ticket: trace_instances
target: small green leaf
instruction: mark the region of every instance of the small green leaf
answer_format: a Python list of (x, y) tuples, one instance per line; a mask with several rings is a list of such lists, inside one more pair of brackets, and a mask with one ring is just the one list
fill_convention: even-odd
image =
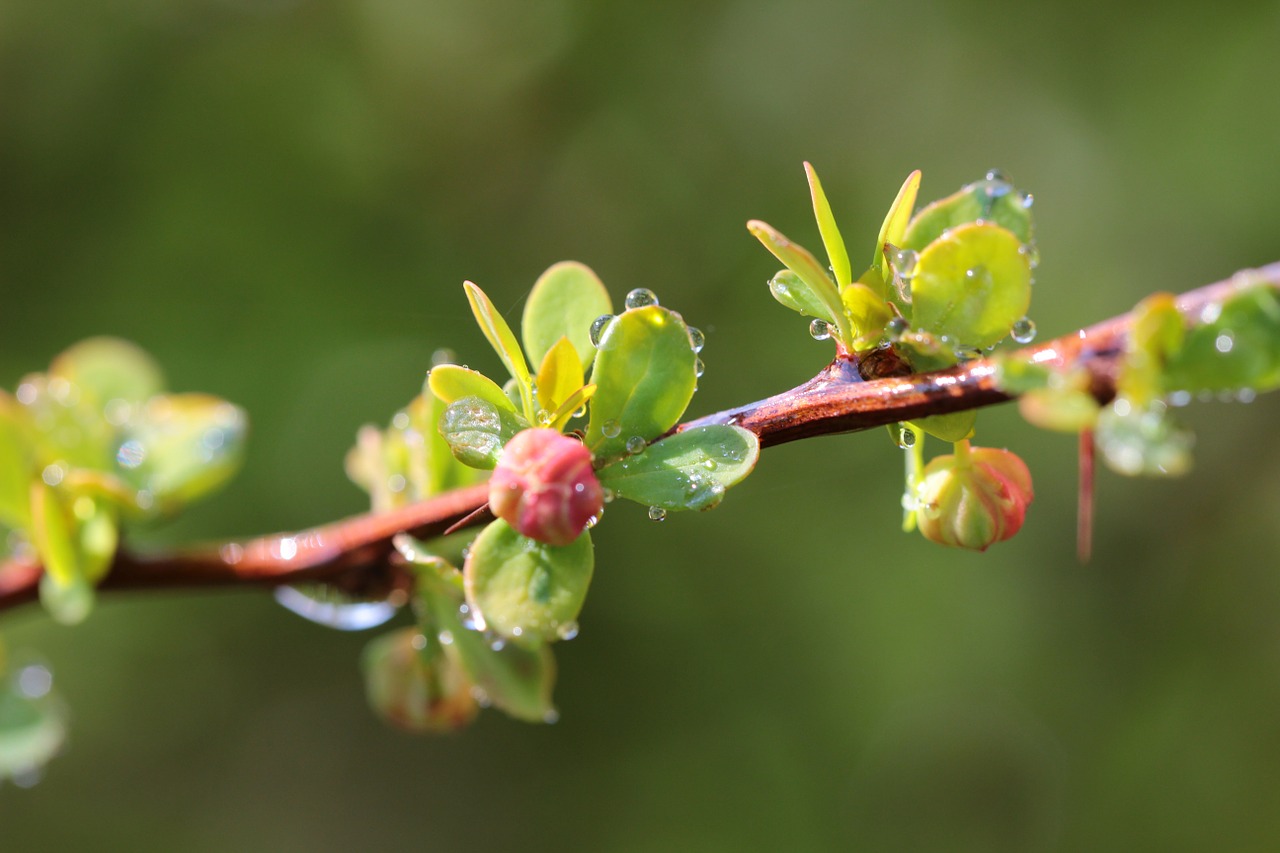
[(438, 429), (457, 459), (473, 468), (492, 469), (496, 464), (506, 443), (517, 433), (530, 427), (528, 423), (517, 413), (476, 397), (466, 397), (446, 407)]
[(834, 327), (836, 323), (835, 316), (831, 313), (829, 305), (818, 297), (796, 273), (788, 269), (780, 271), (770, 280), (769, 285), (771, 293), (777, 301), (786, 307), (803, 315), (817, 318), (823, 320)]
[[(622, 453), (631, 437), (638, 436), (648, 441), (664, 433), (678, 421), (690, 402), (696, 385), (696, 356), (691, 347), (687, 327), (678, 314), (659, 306), (651, 305), (625, 311), (610, 323), (602, 339), (592, 373), (592, 383), (598, 387), (591, 403), (585, 443), (595, 455), (607, 458)], [(606, 435), (605, 424), (611, 427)]]
[(973, 433), (977, 413), (973, 409), (940, 415), (936, 415), (910, 422), (916, 427), (939, 439), (953, 443), (970, 437)]
[(550, 424), (551, 428), (561, 431), (566, 427), (568, 422), (581, 408), (587, 404), (594, 395), (598, 386), (591, 383), (580, 388), (568, 397), (552, 415)]
[(741, 481), (753, 468), (758, 456), (759, 446), (755, 434), (736, 426), (711, 425), (688, 429), (654, 443), (639, 454), (619, 460), (597, 471), (601, 484), (619, 497), (669, 510), (704, 510), (712, 508), (721, 501), (726, 490)]
[(129, 403), (140, 403), (163, 390), (165, 381), (158, 365), (145, 351), (130, 342), (110, 337), (95, 337), (77, 343), (55, 358), (49, 369), (49, 376), (65, 379), (77, 386), (81, 392), (94, 398), (99, 408), (114, 400), (120, 400)]
[(468, 603), (480, 613), (488, 627), (505, 637), (530, 647), (559, 639), (562, 628), (577, 621), (592, 576), (594, 561), (590, 535), (586, 532), (568, 546), (550, 546), (522, 536), (502, 520), (496, 520), (486, 527), (473, 543), (464, 567), (464, 581)]
[(892, 272), (885, 269), (884, 245), (888, 244), (901, 245), (917, 198), (922, 175), (921, 170), (915, 170), (906, 179), (890, 208), (882, 224), (873, 256), (872, 266), (885, 286), (879, 291), (882, 298), (888, 297), (887, 285), (893, 278)]
[(590, 268), (578, 262), (561, 262), (552, 266), (541, 275), (533, 287), (525, 306), (522, 322), (522, 335), (528, 357), (536, 364), (541, 363), (545, 355), (562, 336), (569, 337), (580, 360), (582, 372), (587, 370), (596, 354), (589, 337), (590, 326), (597, 317), (612, 313), (611, 299), (603, 284)]
[(32, 543), (35, 547), (47, 574), (62, 586), (70, 586), (74, 581), (82, 579), (84, 574), (75, 542), (75, 523), (70, 511), (55, 488), (47, 485), (40, 479), (33, 479), (31, 483)]
[(811, 163), (805, 162), (804, 166), (809, 184), (815, 216), (837, 285), (849, 284), (852, 280), (852, 271), (846, 247), (835, 221), (831, 208), (817, 174)]
[(888, 304), (870, 287), (861, 283), (853, 283), (842, 288), (841, 297), (845, 312), (854, 331), (853, 349), (858, 350), (876, 347), (887, 323), (895, 316)]
[(561, 337), (546, 353), (539, 368), (536, 381), (539, 408), (549, 413), (556, 412), (564, 402), (584, 385), (584, 375), (581, 363), (571, 341), (566, 337)]
[(220, 487), (235, 473), (241, 463), (247, 430), (247, 419), (241, 409), (217, 397), (198, 393), (153, 396), (130, 423), (115, 458), (121, 478), (153, 497), (158, 510), (171, 511)]
[(451, 447), (440, 432), (439, 427), (446, 405), (427, 389), (407, 407), (412, 435), (406, 434), (405, 439), (410, 461), (410, 482), (417, 484), (418, 492), (414, 499), (419, 499), (478, 482), (485, 476), (473, 467), (465, 465), (453, 455)]
[(429, 371), (427, 381), (430, 392), (446, 404), (450, 404), (466, 397), (477, 397), (498, 407), (516, 411), (503, 389), (482, 373), (459, 365), (445, 364), (434, 367)]
[(929, 204), (912, 218), (900, 242), (888, 240), (901, 247), (921, 251), (950, 228), (981, 220), (1001, 226), (1009, 231), (1022, 243), (1030, 243), (1033, 231), (1028, 196), (1020, 193), (1004, 179), (985, 179), (967, 185), (952, 195)]
[(513, 377), (519, 384), (524, 413), (529, 419), (533, 416), (532, 391), (532, 379), (523, 353), (511, 329), (484, 292), (474, 283), (466, 281), (464, 287), (474, 315), (482, 331)]
[[(794, 243), (768, 224), (758, 220), (750, 220), (747, 225), (749, 231), (786, 266), (798, 275), (812, 295), (797, 296), (797, 302), (801, 304), (819, 303), (824, 306), (827, 315), (819, 317), (836, 326), (840, 341), (850, 342), (848, 322), (844, 315), (838, 288), (818, 261), (805, 248)], [(777, 299), (780, 294), (771, 286)]]
[(1000, 225), (971, 223), (955, 227), (945, 236), (933, 241), (921, 252), (912, 283), (912, 327), (945, 337), (954, 345), (982, 349), (993, 345), (1008, 335), (1014, 322), (1025, 316), (1030, 300), (1030, 266), (1017, 237)]

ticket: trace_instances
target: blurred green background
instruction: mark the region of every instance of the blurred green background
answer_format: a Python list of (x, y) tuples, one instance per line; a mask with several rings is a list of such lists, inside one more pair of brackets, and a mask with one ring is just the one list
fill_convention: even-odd
[[(817, 165), (850, 243), (868, 254), (882, 215), (908, 170), (924, 169), (923, 199), (942, 196), (997, 165), (1035, 193), (1042, 260), (1032, 315), (1043, 337), (1123, 311), (1152, 289), (1187, 289), (1280, 258), (1278, 4), (1064, 2), (489, 2), (386, 0), (0, 0), (0, 375), (8, 388), (77, 338), (106, 332), (136, 340), (160, 359), (175, 390), (210, 390), (246, 407), (253, 427), (245, 472), (214, 500), (141, 541), (171, 543), (303, 527), (364, 509), (365, 497), (344, 479), (342, 457), (360, 423), (384, 421), (417, 391), (434, 349), (448, 345), (473, 367), (499, 368), (468, 315), (460, 283), (474, 278), (514, 317), (538, 272), (563, 257), (592, 264), (616, 295), (647, 286), (707, 333), (706, 370), (691, 416), (765, 396), (804, 380), (830, 356), (764, 287), (777, 265), (742, 227), (757, 216), (818, 249), (800, 161)], [(1033, 469), (1038, 495), (1022, 535), (982, 556), (950, 552), (898, 531), (901, 457), (880, 431), (770, 449), (752, 478), (712, 514), (650, 523), (640, 507), (615, 507), (599, 533), (597, 575), (577, 639), (560, 647), (559, 724), (534, 728), (489, 712), (462, 736), (419, 740), (382, 727), (366, 710), (356, 661), (367, 636), (329, 633), (253, 593), (109, 595), (83, 628), (57, 628), (32, 607), (0, 617), (6, 642), (44, 653), (74, 711), (72, 742), (35, 789), (0, 788), (0, 850), (544, 850), (1193, 851), (1280, 850), (1280, 450), (1277, 396), (1184, 410), (1200, 437), (1194, 474), (1169, 484), (1101, 475), (1095, 560), (1074, 560), (1075, 443), (1025, 426), (1008, 407), (979, 419), (979, 442), (1016, 448)]]

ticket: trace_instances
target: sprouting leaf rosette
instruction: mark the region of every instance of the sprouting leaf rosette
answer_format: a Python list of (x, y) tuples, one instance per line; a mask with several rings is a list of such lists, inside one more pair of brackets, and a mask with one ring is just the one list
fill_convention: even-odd
[(751, 471), (759, 452), (755, 435), (735, 426), (707, 426), (671, 434), (692, 399), (702, 367), (699, 355), (705, 337), (644, 288), (629, 292), (622, 312), (614, 315), (611, 299), (594, 272), (579, 263), (556, 263), (538, 279), (528, 299), (522, 319), (523, 345), (483, 291), (470, 281), (464, 286), (476, 320), (510, 376), (500, 384), (477, 371), (455, 365), (436, 366), (428, 375), (427, 389), (445, 405), (438, 430), (458, 461), (478, 469), (492, 469), (489, 506), (497, 517), (472, 543), (463, 568), (467, 601), (477, 620), (506, 640), (531, 648), (562, 638), (565, 625), (576, 625), (595, 564), (590, 532), (608, 501), (622, 497), (651, 507), (653, 512), (711, 509)]
[(239, 468), (248, 421), (237, 406), (203, 393), (166, 394), (159, 366), (137, 346), (114, 338), (92, 338), (74, 346), (55, 358), (47, 373), (26, 376), (13, 397), (0, 391), (0, 526), (18, 533), (18, 549), (31, 548), (45, 569), (40, 586), (41, 600), (54, 618), (70, 624), (84, 619), (92, 606), (94, 585), (105, 575), (117, 549), (121, 521), (142, 521), (173, 513), (221, 486)]

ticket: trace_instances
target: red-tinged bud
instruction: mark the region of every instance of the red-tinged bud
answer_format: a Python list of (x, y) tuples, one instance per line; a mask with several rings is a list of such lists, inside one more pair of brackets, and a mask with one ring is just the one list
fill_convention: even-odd
[(489, 506), (494, 513), (523, 535), (550, 545), (563, 546), (573, 543), (603, 507), (603, 491), (591, 465), (591, 454), (581, 442), (549, 428), (534, 428), (520, 432), (508, 442), (490, 480)]
[(958, 443), (956, 454), (939, 456), (926, 465), (916, 491), (919, 529), (926, 538), (944, 545), (982, 551), (992, 544), (1012, 537), (1022, 526), (1027, 508), (1033, 497), (1031, 478), (1028, 469), (1019, 457), (1009, 451), (991, 448), (970, 448), (967, 441)]

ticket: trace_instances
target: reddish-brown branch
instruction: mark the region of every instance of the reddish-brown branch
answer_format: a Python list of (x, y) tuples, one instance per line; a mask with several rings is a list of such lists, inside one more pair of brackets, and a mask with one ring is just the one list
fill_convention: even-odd
[[(360, 515), (309, 530), (162, 554), (142, 555), (121, 551), (100, 586), (107, 589), (256, 585), (267, 586), (322, 579), (355, 590), (385, 583), (393, 536), (403, 530), (421, 538), (438, 535), (457, 523), (474, 524), (483, 520), (488, 487), (480, 485), (454, 491), (397, 510)], [(764, 447), (821, 435), (864, 430), (892, 423), (1005, 402), (1012, 397), (995, 386), (994, 364), (986, 358), (933, 374), (901, 375), (893, 363), (859, 363), (842, 357), (803, 385), (774, 397), (684, 423), (677, 430), (705, 424), (734, 424), (755, 432)], [(1110, 400), (1131, 317), (1126, 314), (1074, 333), (1021, 350), (1022, 354), (1048, 366), (1078, 366), (1090, 372), (1092, 394), (1101, 401)], [(1220, 301), (1241, 287), (1263, 283), (1280, 291), (1280, 262), (1182, 295), (1177, 307), (1194, 321), (1206, 305)], [(0, 610), (35, 599), (42, 567), (30, 561), (12, 560), (0, 566)]]

